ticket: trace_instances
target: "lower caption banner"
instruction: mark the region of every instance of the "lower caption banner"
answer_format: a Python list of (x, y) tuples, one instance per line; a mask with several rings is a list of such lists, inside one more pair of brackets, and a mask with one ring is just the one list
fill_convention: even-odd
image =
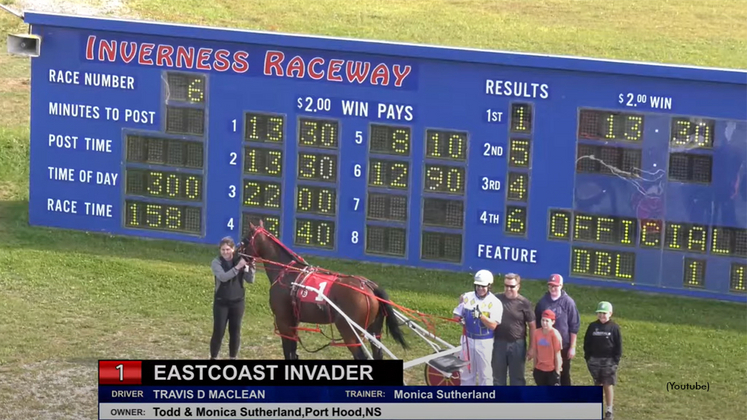
[(403, 365), (401, 360), (370, 361), (99, 361), (99, 419), (367, 419), (444, 420), (448, 419), (545, 420), (580, 420), (601, 419), (603, 415), (602, 387), (585, 386), (563, 387), (543, 387), (403, 386)]

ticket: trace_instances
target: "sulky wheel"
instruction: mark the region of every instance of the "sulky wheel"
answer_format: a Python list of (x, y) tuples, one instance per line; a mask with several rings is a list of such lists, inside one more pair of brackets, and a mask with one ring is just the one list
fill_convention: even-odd
[(450, 378), (446, 378), (440, 371), (432, 367), (426, 363), (425, 366), (425, 379), (426, 385), (431, 386), (459, 386), (461, 381), (460, 378), (460, 371), (453, 372)]

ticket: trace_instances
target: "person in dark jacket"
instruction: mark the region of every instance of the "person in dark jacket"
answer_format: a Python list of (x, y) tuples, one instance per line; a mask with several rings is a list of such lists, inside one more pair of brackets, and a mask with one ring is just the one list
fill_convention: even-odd
[(235, 243), (231, 237), (224, 237), (220, 243), (220, 255), (212, 260), (211, 267), (215, 280), (214, 300), (213, 305), (214, 324), (210, 347), (210, 359), (216, 359), (219, 353), (226, 327), (229, 329), (229, 359), (236, 359), (239, 353), (241, 326), (245, 308), (245, 295), (244, 282), (253, 283), (256, 271), (256, 266), (254, 262), (248, 263), (239, 256), (235, 255)]
[(622, 354), (622, 338), (620, 329), (618, 324), (611, 320), (612, 312), (612, 307), (611, 303), (604, 301), (599, 303), (596, 311), (598, 319), (588, 326), (584, 339), (584, 356), (590, 373), (596, 386), (602, 386), (607, 406), (604, 420), (613, 420), (613, 388), (616, 383), (617, 371)]
[(572, 386), (570, 373), (571, 367), (571, 359), (575, 358), (577, 336), (580, 326), (580, 317), (575, 302), (563, 289), (563, 277), (559, 274), (552, 274), (548, 282), (548, 292), (540, 299), (535, 307), (536, 328), (541, 328), (541, 323), (542, 314), (545, 310), (550, 309), (555, 313), (556, 319), (554, 327), (561, 334), (562, 342), (561, 356), (563, 361), (560, 386)]

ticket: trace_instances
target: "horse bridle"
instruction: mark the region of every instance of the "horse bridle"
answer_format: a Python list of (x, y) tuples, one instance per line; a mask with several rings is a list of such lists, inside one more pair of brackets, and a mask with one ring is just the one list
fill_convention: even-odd
[(241, 241), (242, 246), (238, 249), (241, 251), (247, 251), (247, 247), (251, 247), (252, 254), (242, 253), (240, 252), (240, 255), (249, 257), (259, 261), (265, 261), (277, 265), (282, 265), (273, 261), (267, 261), (263, 259), (257, 254), (257, 250), (254, 243), (258, 234), (262, 233), (266, 235), (267, 237), (278, 245), (291, 255), (292, 259), (304, 264), (307, 264), (303, 258), (288, 248), (281, 242), (270, 232), (261, 226), (256, 226), (252, 235), (248, 240), (245, 239)]
[[(256, 253), (256, 247), (254, 246), (254, 242), (257, 235), (262, 232), (268, 235), (271, 235), (269, 231), (268, 231), (263, 227), (258, 227), (255, 228), (254, 232), (251, 237), (248, 241), (245, 239), (241, 241), (241, 245), (239, 249), (240, 255), (250, 257), (255, 259), (259, 257)], [(252, 246), (251, 247), (252, 254), (247, 254), (246, 252), (248, 246)], [(244, 251), (243, 253), (240, 251)]]

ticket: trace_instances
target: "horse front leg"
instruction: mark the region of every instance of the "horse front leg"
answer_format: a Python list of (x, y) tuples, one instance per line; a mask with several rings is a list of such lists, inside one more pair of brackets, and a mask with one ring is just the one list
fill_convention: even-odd
[(283, 337), (282, 342), (283, 351), (285, 360), (298, 360), (297, 349), (297, 340), (290, 339)]
[(284, 319), (276, 318), (276, 324), (278, 329), (278, 333), (281, 335), (282, 347), (285, 360), (298, 360), (297, 349), (297, 343), (298, 337), (297, 332), (293, 323), (291, 323)]

